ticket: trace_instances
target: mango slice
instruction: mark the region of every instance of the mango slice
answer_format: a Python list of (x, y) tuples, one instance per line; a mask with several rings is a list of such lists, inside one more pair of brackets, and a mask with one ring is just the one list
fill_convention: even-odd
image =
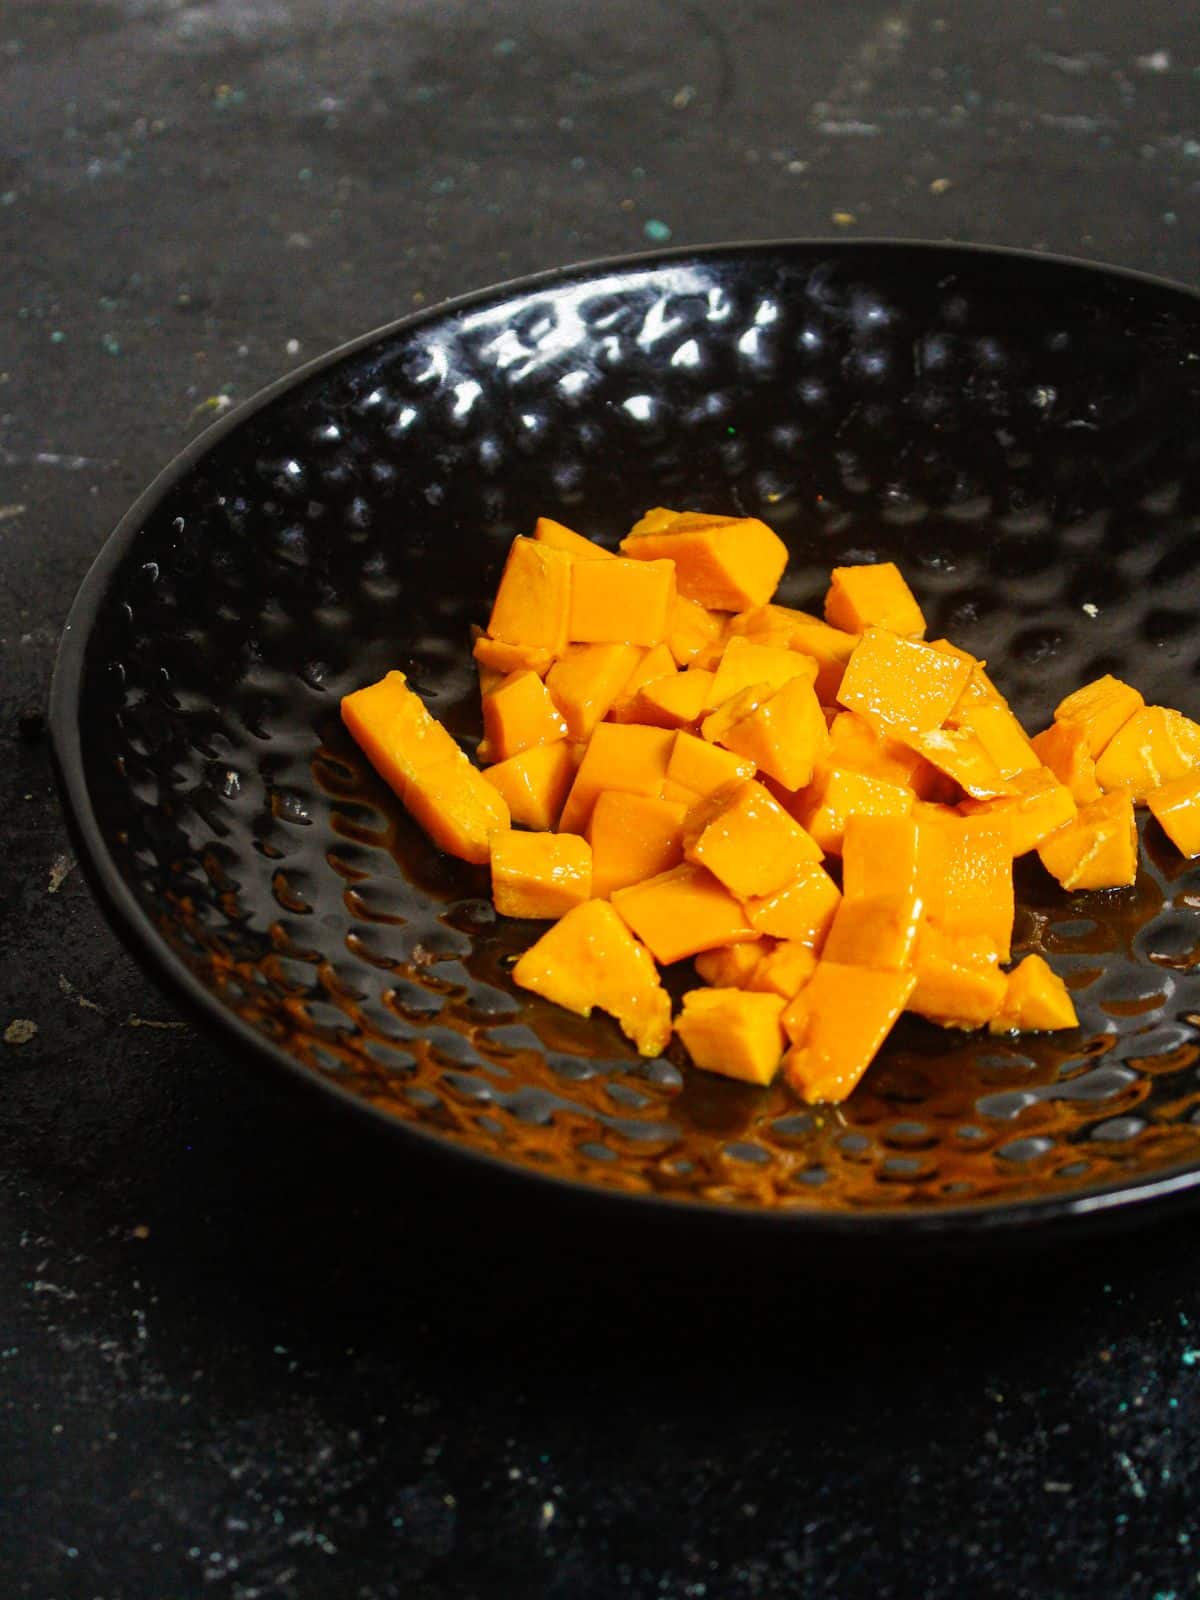
[(889, 561), (866, 565), (834, 567), (824, 605), (825, 620), (831, 625), (848, 632), (863, 632), (869, 627), (881, 627), (898, 634), (924, 637), (926, 622), (917, 600), (895, 564)]
[(1082, 806), (1075, 818), (1044, 840), (1038, 847), (1038, 854), (1044, 867), (1068, 890), (1091, 890), (1130, 886), (1135, 881), (1138, 862), (1137, 833), (1132, 799), (1128, 793), (1113, 793)]
[(753, 993), (736, 988), (704, 988), (685, 992), (676, 1030), (696, 1065), (743, 1082), (766, 1086), (775, 1078), (783, 1055), (785, 1042), (780, 1017), (786, 1001), (773, 993)]
[(612, 905), (660, 963), (666, 965), (711, 948), (754, 939), (756, 935), (739, 903), (710, 872), (694, 863), (687, 862), (643, 882), (612, 893)]
[(619, 546), (624, 554), (640, 561), (670, 559), (675, 563), (679, 593), (708, 609), (735, 612), (769, 601), (787, 564), (787, 548), (775, 533), (758, 518), (716, 517), (698, 513), (672, 513), (658, 507), (638, 522)]
[(675, 567), (672, 561), (633, 561), (626, 559), (580, 561), (573, 571), (568, 620), (568, 638), (575, 643), (630, 643), (648, 647), (662, 643), (667, 634), (675, 595)]
[(588, 826), (593, 858), (592, 893), (597, 898), (609, 898), (613, 892), (657, 875), (682, 862), (685, 807), (651, 795), (634, 794), (611, 789), (602, 791), (596, 798)]
[(793, 1089), (806, 1100), (836, 1102), (845, 1099), (854, 1089), (902, 1012), (917, 981), (914, 973), (883, 971), (838, 964), (821, 959), (812, 976), (783, 1012), (782, 1022), (793, 1047), (784, 1058), (784, 1075)]
[(506, 916), (555, 920), (592, 897), (592, 851), (587, 841), (575, 835), (502, 831), (490, 835), (490, 860), (493, 899), (497, 911)]
[(1007, 987), (1000, 1008), (988, 1023), (989, 1030), (996, 1033), (1015, 1031), (1053, 1031), (1078, 1027), (1078, 1019), (1072, 1000), (1064, 982), (1038, 954), (1027, 955), (1007, 976)]
[(518, 645), (543, 648), (560, 655), (567, 643), (573, 561), (567, 553), (543, 542), (518, 537), (511, 546), (497, 591), (486, 632), (495, 639)]
[(748, 779), (699, 802), (687, 816), (683, 841), (687, 858), (709, 869), (739, 900), (772, 895), (792, 881), (802, 865), (820, 860), (823, 852), (760, 782)]
[(1190, 858), (1200, 854), (1200, 768), (1196, 768), (1150, 792), (1147, 797), (1147, 803), (1152, 813), (1180, 853)]
[(576, 764), (571, 746), (564, 740), (549, 744), (531, 747), (508, 759), (484, 768), (480, 775), (495, 788), (507, 804), (512, 822), (532, 829), (547, 830), (555, 826), (576, 773)]

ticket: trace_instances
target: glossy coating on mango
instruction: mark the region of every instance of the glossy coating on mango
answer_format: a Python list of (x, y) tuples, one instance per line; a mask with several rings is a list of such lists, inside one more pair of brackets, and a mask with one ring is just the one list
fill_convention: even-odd
[(784, 1059), (784, 1073), (791, 1087), (807, 1101), (839, 1102), (851, 1093), (874, 1058), (904, 1008), (917, 980), (911, 972), (880, 971), (838, 964), (821, 959), (810, 979), (783, 1011), (783, 1025), (793, 1046)]
[(753, 1084), (766, 1085), (774, 1079), (783, 1055), (785, 1040), (779, 1019), (786, 1001), (772, 992), (755, 993), (736, 988), (705, 988), (686, 992), (675, 1029), (696, 1064), (710, 1071)]
[(672, 513), (658, 508), (641, 519), (621, 543), (622, 553), (637, 560), (672, 559), (675, 563), (679, 593), (709, 609), (734, 612), (769, 601), (787, 564), (787, 547), (765, 523), (756, 518), (727, 518), (698, 513)]
[(559, 740), (551, 744), (532, 747), (506, 760), (484, 768), (480, 775), (498, 791), (507, 804), (513, 823), (534, 829), (547, 830), (555, 827), (576, 772), (574, 756), (568, 742)]
[(614, 907), (660, 963), (665, 965), (722, 945), (751, 940), (757, 936), (738, 901), (707, 869), (686, 861), (679, 866), (640, 883), (615, 892), (612, 897)]
[(683, 832), (686, 807), (651, 795), (640, 795), (609, 789), (601, 792), (594, 803), (588, 827), (593, 856), (593, 893), (596, 898), (609, 898), (614, 891), (655, 876), (679, 864), (683, 858)]
[(575, 835), (508, 831), (493, 832), (490, 839), (491, 889), (496, 910), (505, 916), (554, 920), (592, 897), (592, 851), (587, 841)]
[(1178, 850), (1185, 856), (1192, 857), (1200, 854), (1200, 767), (1198, 767), (1150, 792), (1147, 797), (1147, 803), (1152, 813)]
[(528, 538), (518, 537), (512, 543), (500, 581), (486, 632), (495, 639), (518, 645), (545, 649), (555, 654), (561, 654), (566, 645), (571, 592), (572, 558), (564, 551)]
[(684, 840), (686, 858), (708, 868), (738, 899), (772, 895), (793, 880), (802, 865), (820, 860), (822, 853), (813, 840), (760, 783), (747, 779), (698, 802), (686, 818)]
[(1081, 806), (1075, 818), (1044, 840), (1037, 849), (1044, 868), (1068, 891), (1127, 887), (1135, 881), (1138, 862), (1138, 840), (1132, 798), (1127, 792), (1116, 792)]

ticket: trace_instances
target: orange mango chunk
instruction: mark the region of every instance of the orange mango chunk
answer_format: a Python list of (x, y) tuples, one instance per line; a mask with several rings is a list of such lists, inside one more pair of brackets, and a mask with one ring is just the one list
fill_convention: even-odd
[(742, 1081), (766, 1086), (777, 1074), (785, 1043), (780, 1021), (785, 1001), (773, 993), (752, 993), (736, 988), (702, 988), (684, 993), (681, 1012), (676, 1022), (676, 1032), (697, 1067)]
[[(813, 687), (804, 677), (794, 677), (721, 731), (718, 742), (728, 750), (755, 763), (758, 769), (788, 790), (798, 790), (810, 782), (816, 762), (827, 752), (829, 738), (827, 726)], [(759, 688), (742, 691), (746, 695), (758, 695)], [(738, 706), (741, 696), (735, 696), (728, 706)], [(708, 738), (708, 720), (702, 729)], [(720, 717), (724, 707), (713, 715)]]
[(622, 694), (644, 653), (638, 646), (620, 643), (571, 645), (551, 669), (546, 678), (547, 687), (556, 705), (566, 721), (569, 737), (580, 740), (589, 738), (593, 730)]
[(1089, 748), (1087, 728), (1081, 723), (1056, 722), (1033, 738), (1031, 747), (1042, 764), (1068, 788), (1079, 806), (1098, 798), (1102, 792), (1095, 775), (1095, 761)]
[(489, 841), (493, 900), (497, 911), (510, 917), (556, 919), (591, 898), (592, 850), (586, 840), (574, 835), (507, 831), (494, 833)]
[(1007, 991), (1007, 976), (991, 958), (991, 950), (985, 940), (946, 933), (926, 921), (918, 935), (912, 969), (917, 982), (908, 1001), (908, 1009), (944, 1027), (971, 1029), (983, 1026), (999, 1013)]
[(671, 1036), (671, 1004), (649, 953), (637, 942), (606, 900), (590, 900), (565, 913), (516, 963), (511, 974), (517, 984), (586, 1018), (595, 1006), (614, 1016), (625, 1034), (644, 1056), (659, 1056)]
[(968, 796), (978, 799), (991, 799), (1014, 793), (1013, 785), (1006, 778), (979, 736), (966, 724), (955, 728), (946, 726), (921, 733), (903, 735), (913, 749), (934, 767), (955, 783)]
[(674, 661), (681, 667), (690, 664), (721, 640), (725, 626), (723, 617), (708, 610), (697, 602), (677, 593), (671, 609), (666, 640)]
[(675, 591), (675, 568), (671, 561), (635, 561), (614, 558), (610, 561), (580, 561), (573, 571), (568, 619), (568, 638), (575, 643), (631, 643), (648, 647), (662, 643), (667, 633)]
[(1116, 792), (1082, 806), (1075, 818), (1044, 840), (1038, 847), (1038, 854), (1044, 867), (1068, 890), (1090, 890), (1129, 886), (1135, 881), (1138, 862), (1138, 840), (1132, 797), (1126, 792)]
[(839, 1102), (848, 1096), (862, 1077), (906, 1005), (916, 982), (914, 974), (840, 965), (821, 958), (813, 975), (785, 1009), (782, 1023), (793, 1046), (784, 1059), (784, 1075), (794, 1091), (807, 1101)]
[(738, 902), (713, 875), (694, 863), (685, 862), (675, 868), (613, 893), (612, 904), (660, 963), (665, 965), (712, 948), (757, 937)]
[(808, 613), (772, 603), (740, 613), (730, 620), (730, 635), (741, 635), (765, 644), (780, 645), (810, 657), (817, 662), (816, 690), (823, 705), (835, 700), (848, 661), (861, 635), (843, 631)]
[(710, 692), (713, 674), (702, 669), (691, 668), (653, 681), (642, 686), (634, 702), (634, 718), (642, 723), (667, 728), (682, 728), (695, 726), (702, 716)]
[(983, 939), (996, 958), (1008, 959), (1015, 909), (1012, 862), (1007, 833), (984, 818), (965, 818), (951, 811), (923, 807), (917, 819), (917, 890), (923, 900), (927, 921), (949, 935)]
[(912, 816), (876, 816), (856, 814), (846, 820), (842, 846), (843, 892), (847, 899), (913, 895), (918, 891), (918, 824)]
[(518, 536), (511, 546), (496, 594), (486, 632), (494, 638), (512, 644), (544, 648), (557, 655), (563, 652), (567, 639), (573, 560), (568, 554), (545, 543)]
[(881, 734), (895, 736), (901, 732), (918, 734), (939, 728), (961, 695), (972, 670), (969, 661), (939, 651), (921, 641), (874, 627), (865, 630), (847, 665), (837, 696), (838, 704), (861, 715)]
[(923, 636), (926, 628), (925, 618), (909, 586), (893, 562), (834, 567), (824, 605), (825, 618), (829, 624), (847, 632), (864, 632), (868, 627), (877, 626), (901, 635)]
[(545, 517), (538, 517), (533, 536), (535, 540), (562, 551), (578, 560), (615, 560), (614, 552), (610, 551), (559, 522)]
[(793, 880), (802, 864), (821, 860), (821, 850), (770, 793), (757, 781), (746, 780), (699, 802), (687, 816), (683, 840), (686, 858), (708, 868), (739, 900), (772, 895)]
[[(743, 986), (752, 992), (770, 992), (790, 1001), (809, 980), (816, 968), (818, 958), (814, 950), (809, 946), (794, 940), (784, 940), (760, 957)], [(736, 950), (747, 947), (729, 947)]]
[(791, 882), (772, 895), (750, 898), (743, 903), (746, 918), (756, 933), (796, 942), (818, 949), (822, 946), (842, 898), (836, 884), (819, 864), (809, 863), (800, 868)]
[(1150, 810), (1180, 853), (1189, 858), (1200, 854), (1200, 767), (1151, 791), (1146, 798)]
[(545, 685), (534, 671), (518, 670), (507, 675), (492, 692), (484, 696), (482, 704), (484, 735), (481, 758), (495, 762), (504, 761), (530, 747), (566, 739), (567, 724), (555, 705)]
[(609, 898), (614, 891), (662, 873), (682, 861), (685, 806), (651, 796), (608, 789), (597, 795), (588, 826), (593, 858), (592, 893), (597, 898)]
[(1063, 699), (1054, 710), (1054, 722), (1077, 725), (1083, 729), (1089, 753), (1096, 758), (1131, 716), (1145, 704), (1138, 690), (1111, 675), (1106, 674), (1074, 691)]
[(701, 952), (694, 957), (694, 965), (699, 976), (709, 985), (719, 988), (745, 988), (763, 959), (776, 946), (773, 940), (762, 938), (756, 940)]
[(618, 790), (628, 793), (656, 796), (660, 794), (675, 736), (670, 730), (603, 722), (595, 729), (579, 767), (561, 815), (559, 826), (563, 832), (585, 833), (597, 796), (604, 790)]
[(566, 742), (559, 740), (551, 744), (531, 747), (508, 759), (483, 769), (481, 776), (496, 788), (508, 806), (512, 822), (532, 829), (549, 830), (555, 826), (576, 772), (573, 752)]
[(392, 670), (380, 680), (343, 697), (340, 704), (342, 721), (381, 777), (402, 798), (406, 780), (420, 770), (461, 755), (460, 747), (439, 721), (430, 714), (420, 697), (408, 687), (404, 673)]
[(667, 766), (667, 781), (696, 796), (704, 797), (736, 779), (753, 777), (756, 769), (753, 761), (743, 759), (685, 731), (680, 731), (676, 737)]
[(1200, 725), (1175, 710), (1160, 706), (1148, 706), (1136, 711), (1113, 736), (1096, 759), (1096, 779), (1104, 791), (1124, 789), (1136, 800), (1144, 800), (1152, 790), (1183, 775), (1200, 764)]
[(975, 736), (1004, 779), (1008, 779), (1023, 771), (1035, 770), (1043, 764), (1016, 716), (1005, 703), (984, 700), (969, 706), (959, 714), (957, 726)]
[(881, 735), (866, 721), (854, 712), (842, 710), (835, 714), (829, 726), (830, 737), (828, 759), (831, 764), (891, 783), (907, 786), (922, 798), (930, 797), (932, 785), (925, 760), (918, 750), (896, 739)]
[(510, 828), (508, 807), (500, 794), (469, 761), (461, 750), (456, 755), (414, 772), (406, 779), (401, 797), (406, 809), (437, 845), (447, 853), (478, 865), (486, 864), (490, 858), (489, 842), (494, 833)]
[(552, 665), (556, 656), (545, 648), (508, 643), (478, 632), (473, 645), (473, 656), (480, 668), (495, 672), (502, 678), (515, 671), (530, 670), (543, 677)]
[(722, 705), (743, 689), (763, 683), (777, 690), (794, 678), (803, 678), (809, 683), (815, 683), (817, 665), (812, 658), (782, 647), (758, 643), (740, 636), (734, 636), (726, 644), (712, 682), (707, 709), (714, 709)]
[(1034, 849), (1060, 827), (1073, 820), (1078, 808), (1070, 791), (1047, 768), (1020, 773), (1011, 780), (1015, 793), (986, 801), (964, 800), (960, 808), (964, 815), (987, 817), (1006, 837), (1011, 854), (1015, 857)]
[(988, 1022), (989, 1030), (995, 1033), (1014, 1031), (1053, 1031), (1078, 1027), (1078, 1019), (1071, 997), (1064, 982), (1039, 955), (1030, 954), (1008, 974), (1005, 995), (998, 1011)]
[(641, 651), (641, 658), (623, 684), (619, 697), (612, 703), (606, 715), (610, 720), (628, 722), (638, 721), (638, 694), (647, 684), (677, 673), (676, 664), (666, 643), (661, 643)]
[(840, 854), (848, 818), (853, 815), (892, 816), (906, 817), (912, 810), (914, 799), (911, 789), (838, 766), (822, 764), (817, 769), (812, 783), (798, 799), (794, 810), (798, 819), (826, 854)]
[(822, 959), (848, 966), (860, 966), (885, 970), (903, 970), (911, 965), (914, 948), (923, 913), (923, 905), (918, 895), (911, 892), (860, 898), (843, 898), (834, 917), (822, 950)]
[(675, 563), (679, 593), (710, 610), (737, 612), (769, 601), (787, 565), (787, 548), (776, 534), (759, 519), (709, 516), (696, 513), (664, 513), (664, 508), (657, 508), (637, 523), (621, 544), (622, 553), (636, 560), (672, 559)]

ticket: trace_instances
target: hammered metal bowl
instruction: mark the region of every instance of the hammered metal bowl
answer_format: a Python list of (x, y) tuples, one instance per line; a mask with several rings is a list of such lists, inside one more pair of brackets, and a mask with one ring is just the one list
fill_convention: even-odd
[(1131, 677), (1150, 698), (1200, 712), (1200, 299), (1171, 284), (1039, 256), (916, 244), (796, 242), (670, 253), (581, 267), (487, 291), (403, 321), (333, 353), (234, 413), (192, 445), (135, 506), (102, 550), (71, 611), (54, 683), (52, 729), (67, 804), (93, 883), (140, 956), (248, 1055), (276, 1061), (330, 1095), (366, 1107), (396, 1130), (573, 1186), (822, 1229), (948, 1231), (1098, 1211), (1189, 1189), (1200, 1180), (1200, 866), (1181, 861), (1154, 824), (1143, 829), (1143, 866), (1133, 889), (1067, 897), (1032, 862), (1019, 868), (1016, 952), (1041, 951), (1072, 985), (1082, 1024), (1075, 1034), (995, 1040), (905, 1020), (850, 1101), (825, 1111), (694, 1071), (674, 1043), (662, 1060), (638, 1061), (608, 1019), (581, 1020), (514, 989), (507, 969), (539, 929), (494, 917), (485, 873), (436, 853), (342, 732), (338, 696), (397, 666), (470, 749), (480, 732), (468, 628), (484, 618), (508, 542), (543, 512), (612, 542), (648, 504), (682, 504), (764, 516), (791, 547), (782, 601), (817, 609), (831, 564), (885, 557), (899, 561), (940, 633), (986, 657), (1021, 717), (1037, 728), (1066, 690), (1105, 670)]

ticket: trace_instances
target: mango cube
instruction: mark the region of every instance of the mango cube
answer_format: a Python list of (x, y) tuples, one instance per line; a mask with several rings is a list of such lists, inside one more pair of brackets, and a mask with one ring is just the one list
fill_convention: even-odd
[(595, 643), (631, 643), (648, 647), (662, 642), (667, 634), (675, 592), (675, 569), (672, 561), (635, 561), (615, 558), (609, 561), (581, 560), (573, 570), (568, 621), (568, 637), (572, 642)]
[(1007, 992), (1007, 976), (990, 957), (987, 941), (949, 934), (926, 922), (920, 931), (914, 953), (912, 971), (917, 982), (908, 1000), (908, 1009), (944, 1027), (971, 1029), (984, 1025), (998, 1014)]
[(699, 802), (687, 817), (683, 844), (687, 858), (707, 868), (739, 899), (771, 895), (792, 881), (802, 864), (821, 860), (821, 850), (770, 793), (757, 781), (746, 780)]
[(829, 854), (840, 854), (848, 818), (853, 815), (906, 816), (912, 811), (914, 796), (910, 789), (833, 765), (818, 766), (812, 783), (797, 800), (795, 814), (822, 850)]
[(564, 552), (576, 560), (615, 560), (614, 552), (610, 551), (559, 522), (545, 517), (538, 517), (533, 536), (536, 541), (544, 543)]
[(1068, 890), (1091, 890), (1129, 886), (1135, 881), (1138, 862), (1138, 839), (1132, 798), (1126, 792), (1116, 792), (1082, 806), (1075, 818), (1044, 840), (1038, 847), (1038, 853), (1044, 867)]
[(1078, 1027), (1078, 1019), (1072, 1000), (1064, 982), (1039, 955), (1030, 954), (1007, 975), (1007, 987), (1000, 1008), (988, 1024), (990, 1031), (997, 1033), (1012, 1031), (1053, 1031)]
[(729, 625), (731, 635), (740, 635), (762, 643), (779, 645), (811, 657), (817, 664), (816, 689), (822, 704), (830, 704), (835, 700), (848, 660), (859, 640), (859, 633), (845, 632), (808, 613), (771, 603), (740, 613), (732, 619)]
[(680, 731), (676, 737), (667, 766), (667, 781), (696, 796), (705, 796), (733, 781), (755, 776), (755, 764), (685, 731)]
[(838, 704), (863, 716), (880, 733), (894, 736), (899, 733), (919, 734), (939, 728), (961, 695), (972, 670), (969, 662), (937, 650), (921, 641), (874, 627), (865, 630), (847, 665), (837, 696)]
[(866, 721), (854, 712), (842, 710), (836, 713), (829, 725), (829, 764), (910, 788), (922, 798), (930, 797), (931, 785), (923, 770), (928, 765), (918, 750), (894, 738), (881, 735)]
[(659, 962), (665, 965), (722, 945), (753, 940), (756, 935), (739, 903), (708, 870), (687, 861), (671, 870), (612, 893), (613, 906)]
[(1144, 800), (1152, 790), (1182, 776), (1200, 763), (1200, 725), (1173, 709), (1159, 706), (1148, 706), (1136, 711), (1113, 736), (1096, 759), (1096, 779), (1104, 791), (1123, 789), (1136, 800)]
[(484, 740), (481, 755), (494, 762), (506, 760), (528, 748), (567, 738), (567, 725), (540, 677), (531, 670), (518, 670), (509, 674), (482, 701)]
[(704, 988), (685, 992), (675, 1031), (698, 1067), (756, 1085), (769, 1085), (778, 1070), (785, 1042), (780, 1020), (785, 1001), (773, 993), (750, 993), (737, 988)]
[(490, 838), (495, 832), (508, 829), (510, 822), (508, 808), (500, 794), (459, 750), (456, 755), (415, 772), (406, 779), (401, 798), (409, 813), (444, 852), (480, 866), (490, 860)]
[(876, 816), (857, 814), (849, 817), (846, 822), (842, 845), (843, 893), (848, 900), (890, 895), (915, 895), (918, 889), (918, 824), (912, 816)]
[(1007, 834), (984, 818), (965, 818), (950, 812), (923, 808), (917, 822), (917, 886), (928, 922), (950, 935), (983, 939), (995, 959), (1008, 959), (1015, 911), (1012, 860)]
[(657, 875), (680, 863), (683, 858), (683, 832), (686, 807), (649, 795), (633, 794), (612, 789), (602, 791), (596, 798), (588, 826), (593, 862), (592, 891), (595, 898), (608, 898), (616, 890)]
[(1200, 768), (1196, 768), (1150, 792), (1146, 797), (1149, 808), (1174, 845), (1186, 857), (1200, 856)]
[(826, 622), (847, 632), (862, 632), (869, 627), (877, 626), (902, 635), (924, 636), (926, 622), (914, 595), (896, 565), (892, 561), (834, 568), (824, 605)]
[(720, 641), (724, 630), (724, 620), (720, 614), (711, 612), (697, 602), (677, 593), (671, 609), (666, 642), (676, 663), (682, 667), (690, 664)]
[(771, 895), (751, 898), (743, 902), (747, 920), (756, 933), (801, 943), (817, 949), (822, 946), (841, 900), (840, 890), (820, 864), (810, 863), (801, 867), (788, 885)]
[(793, 1045), (783, 1064), (788, 1084), (806, 1101), (840, 1102), (851, 1093), (878, 1052), (909, 999), (916, 981), (914, 974), (845, 966), (821, 959), (812, 976), (783, 1012), (783, 1026)]
[(702, 513), (664, 513), (659, 507), (638, 522), (621, 544), (623, 554), (639, 561), (669, 559), (675, 562), (679, 593), (707, 609), (736, 612), (769, 601), (787, 564), (787, 548), (774, 532), (759, 519), (709, 516)]
[(1031, 746), (1041, 763), (1069, 789), (1079, 806), (1099, 798), (1102, 792), (1095, 775), (1095, 760), (1090, 751), (1086, 725), (1074, 722), (1056, 722), (1033, 738)]
[[(768, 992), (776, 994), (786, 1000), (791, 1000), (809, 980), (816, 968), (818, 957), (811, 947), (797, 941), (784, 940), (760, 957), (742, 986), (752, 992)], [(735, 949), (747, 947), (729, 947)]]
[(342, 721), (378, 773), (398, 795), (402, 795), (405, 781), (416, 772), (462, 753), (454, 738), (429, 712), (420, 698), (408, 686), (404, 673), (390, 670), (382, 680), (344, 696), (339, 704)]
[(1144, 705), (1143, 697), (1136, 689), (1111, 675), (1106, 674), (1074, 691), (1060, 702), (1054, 712), (1054, 722), (1078, 726), (1083, 730), (1089, 753), (1096, 758), (1130, 717)]
[(560, 740), (547, 745), (533, 746), (517, 755), (483, 769), (481, 776), (498, 791), (506, 803), (513, 823), (534, 829), (547, 830), (555, 826), (577, 770), (571, 746)]
[(571, 645), (550, 670), (546, 679), (547, 688), (566, 722), (570, 738), (580, 740), (589, 738), (593, 730), (623, 693), (644, 652), (637, 646), (620, 643)]
[(904, 736), (914, 750), (939, 771), (952, 780), (969, 797), (985, 800), (1015, 793), (1012, 783), (1007, 780), (983, 742), (970, 726), (965, 724), (955, 728), (947, 726), (916, 734)]
[(705, 670), (692, 668), (644, 684), (634, 699), (633, 718), (645, 724), (669, 728), (691, 727), (698, 723), (704, 712), (714, 674)]
[(597, 796), (604, 790), (618, 790), (629, 793), (656, 796), (660, 794), (675, 736), (670, 730), (632, 725), (601, 723), (593, 732), (562, 812), (559, 826), (563, 832), (585, 833)]
[(698, 975), (708, 984), (717, 988), (745, 988), (763, 959), (775, 946), (775, 941), (765, 938), (701, 952), (693, 960)]
[(480, 669), (495, 673), (502, 678), (515, 671), (531, 670), (543, 678), (556, 658), (551, 651), (542, 647), (515, 644), (495, 639), (484, 633), (478, 633), (474, 638), (473, 655)]
[[(821, 707), (811, 683), (804, 677), (794, 677), (720, 732), (719, 742), (728, 750), (755, 763), (759, 770), (790, 791), (808, 785), (816, 763), (828, 748), (829, 735)], [(743, 692), (752, 695), (758, 691), (751, 689)], [(708, 722), (703, 729), (708, 738)], [(738, 704), (736, 695), (730, 705)]]
[(500, 914), (513, 917), (557, 919), (573, 907), (591, 899), (592, 851), (587, 841), (575, 835), (502, 831), (490, 835), (490, 855), (493, 901)]
[(741, 636), (734, 636), (726, 644), (712, 681), (707, 709), (716, 709), (741, 690), (760, 684), (768, 684), (773, 689), (778, 689), (793, 678), (801, 677), (811, 684), (816, 680), (816, 663), (812, 658), (786, 648), (758, 643)]
[(822, 959), (844, 965), (899, 971), (910, 966), (923, 912), (922, 900), (914, 892), (858, 898), (843, 898), (834, 917), (822, 950)]
[(518, 536), (511, 546), (495, 597), (487, 631), (493, 638), (512, 644), (543, 648), (560, 655), (567, 643), (573, 561), (568, 554), (545, 543)]
[(650, 955), (635, 939), (607, 901), (591, 900), (568, 911), (516, 962), (511, 975), (518, 985), (585, 1017), (596, 1007), (612, 1014), (643, 1056), (658, 1056), (666, 1046), (671, 1034), (671, 1006)]
[(1078, 809), (1070, 790), (1045, 768), (1036, 771), (1018, 773), (1011, 781), (1015, 793), (990, 800), (964, 800), (960, 808), (964, 815), (985, 817), (1003, 833), (1013, 856), (1019, 856), (1035, 848), (1059, 828), (1074, 819)]
[(1021, 771), (1037, 770), (1043, 763), (1017, 718), (1005, 702), (985, 700), (967, 707), (958, 718), (956, 726), (974, 735), (1003, 778), (1011, 778)]

